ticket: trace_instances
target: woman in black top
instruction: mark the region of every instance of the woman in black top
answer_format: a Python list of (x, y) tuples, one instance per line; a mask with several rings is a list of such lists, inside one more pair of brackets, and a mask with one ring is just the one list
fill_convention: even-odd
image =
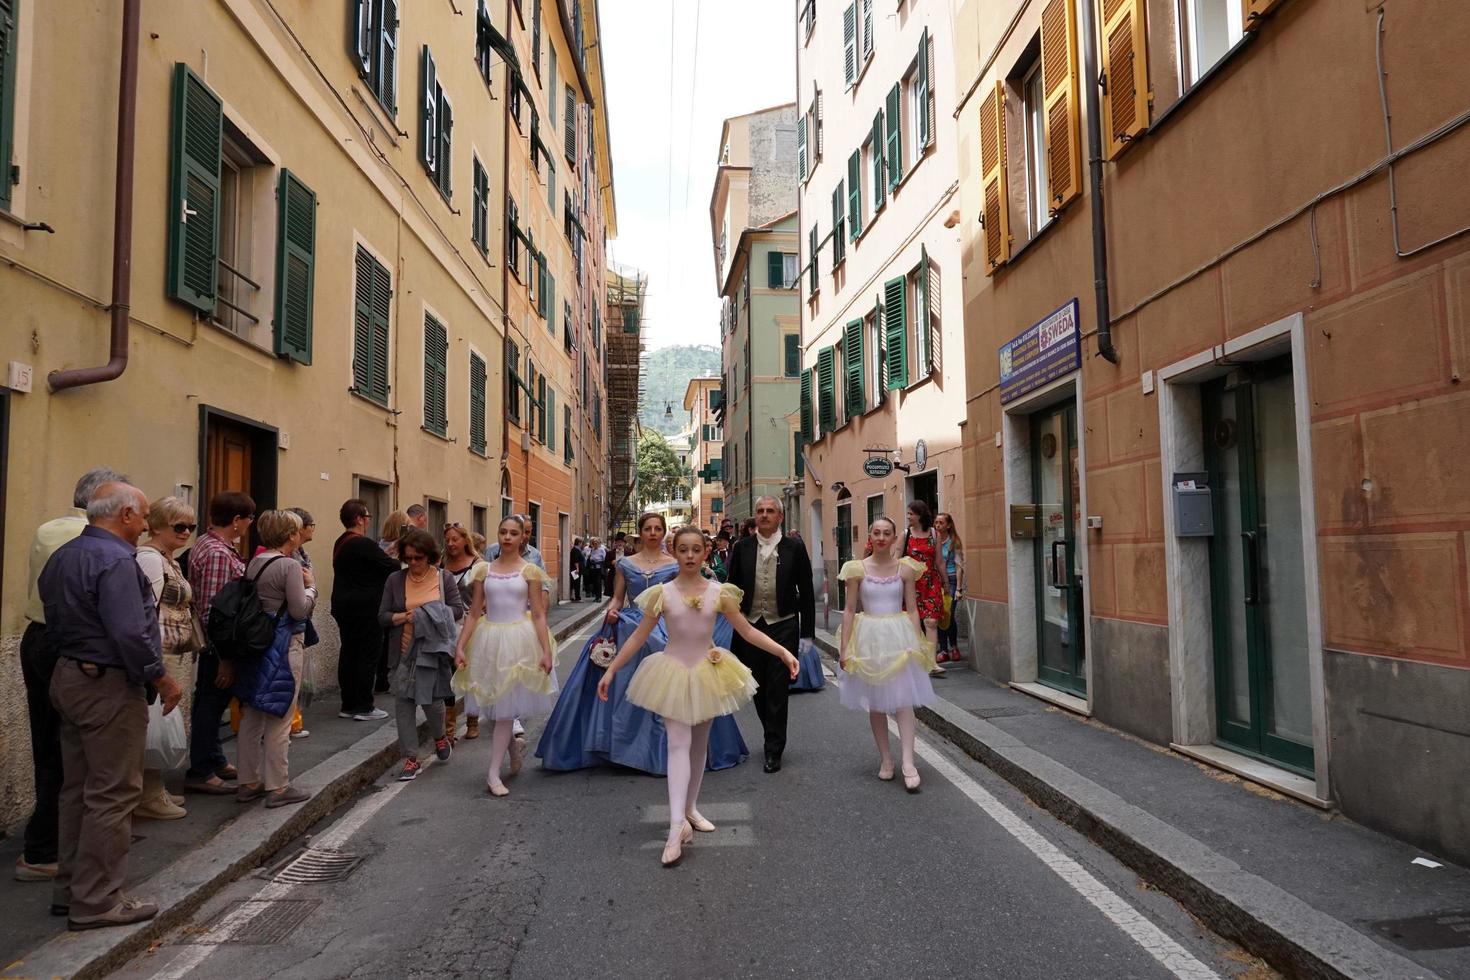
[(401, 567), (397, 560), (384, 553), (370, 533), (372, 517), (364, 500), (353, 498), (341, 505), (340, 518), (345, 529), (333, 545), (334, 578), (331, 599), (331, 613), (338, 626), (341, 641), (338, 669), (338, 678), (342, 702), (340, 717), (363, 721), (382, 720), (388, 713), (373, 706), (373, 689), (377, 664), (383, 650), (383, 634), (378, 622), (378, 611), (385, 581)]

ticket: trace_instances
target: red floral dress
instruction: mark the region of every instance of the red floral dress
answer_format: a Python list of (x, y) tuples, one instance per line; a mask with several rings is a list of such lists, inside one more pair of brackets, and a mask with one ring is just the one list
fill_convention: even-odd
[(943, 589), (940, 575), (936, 574), (935, 541), (932, 532), (926, 537), (906, 533), (904, 556), (911, 557), (925, 565), (926, 571), (916, 582), (916, 598), (918, 613), (921, 620), (940, 620), (943, 613)]

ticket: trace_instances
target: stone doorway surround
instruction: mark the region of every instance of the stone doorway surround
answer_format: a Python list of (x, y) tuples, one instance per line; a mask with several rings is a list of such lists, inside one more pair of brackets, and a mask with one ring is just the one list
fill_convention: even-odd
[(1083, 581), (1082, 624), (1084, 647), (1089, 653), (1085, 661), (1086, 699), (1039, 683), (1034, 554), (1031, 539), (1012, 539), (1007, 524), (1007, 580), (1011, 687), (1083, 716), (1092, 715), (1093, 679), (1091, 592), (1087, 522), (1086, 426), (1082, 422), (1084, 412), (1080, 371), (1055, 381), (1003, 407), (1003, 466), (1007, 523), (1010, 505), (1034, 503), (1030, 448), (1031, 414), (1070, 399), (1076, 402), (1078, 418), (1078, 470), (1080, 523), (1084, 532), (1079, 539), (1077, 571)]
[[(1311, 432), (1311, 405), (1306, 367), (1306, 346), (1303, 315), (1296, 313), (1157, 370), (1163, 487), (1169, 654), (1173, 734), (1172, 749), (1317, 806), (1330, 807), (1329, 759), (1323, 667), (1323, 640)], [(1176, 538), (1171, 474), (1206, 469), (1201, 384), (1227, 373), (1232, 365), (1283, 356), (1290, 353), (1295, 400), (1305, 579), (1308, 662), (1315, 772), (1310, 779), (1217, 744), (1214, 699), (1214, 663), (1208, 538)], [(1145, 374), (1145, 389), (1153, 381)]]

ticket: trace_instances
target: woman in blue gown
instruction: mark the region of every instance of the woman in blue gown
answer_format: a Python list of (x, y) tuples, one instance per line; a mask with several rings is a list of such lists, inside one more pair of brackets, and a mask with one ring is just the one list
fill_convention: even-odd
[(799, 656), (800, 671), (796, 679), (790, 682), (790, 692), (809, 692), (822, 690), (825, 685), (825, 678), (819, 653), (814, 644), (803, 644), (803, 649)]
[[(611, 763), (658, 775), (666, 775), (667, 745), (662, 719), (626, 700), (626, 689), (643, 658), (663, 649), (668, 638), (660, 623), (629, 667), (616, 675), (608, 700), (603, 703), (595, 693), (604, 671), (590, 662), (590, 652), (599, 637), (590, 639), (567, 678), (535, 751), (544, 769), (564, 771)], [(613, 595), (607, 621), (616, 624), (616, 644), (621, 646), (641, 623), (642, 613), (634, 601), (646, 588), (667, 583), (677, 575), (678, 563), (663, 552), (662, 543), (667, 531), (661, 514), (644, 514), (639, 521), (639, 553), (617, 560)], [(733, 715), (715, 719), (710, 732), (707, 769), (716, 770), (733, 767), (746, 759), (748, 752)], [(732, 630), (722, 622), (716, 633), (716, 642)]]

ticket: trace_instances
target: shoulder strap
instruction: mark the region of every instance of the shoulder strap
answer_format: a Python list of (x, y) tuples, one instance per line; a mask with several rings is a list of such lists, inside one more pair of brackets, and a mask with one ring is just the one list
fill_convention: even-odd
[(244, 575), (245, 580), (252, 585), (256, 583), (261, 575), (273, 564), (277, 561), (287, 557), (283, 555), (277, 554), (264, 563), (254, 576)]

